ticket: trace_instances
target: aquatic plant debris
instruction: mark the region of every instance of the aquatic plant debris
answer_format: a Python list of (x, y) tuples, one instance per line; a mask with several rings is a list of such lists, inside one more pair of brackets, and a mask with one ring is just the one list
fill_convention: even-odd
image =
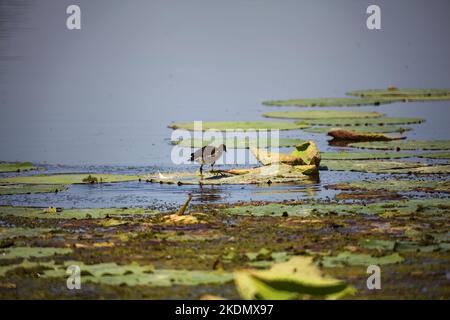
[(312, 257), (304, 257), (298, 256), (290, 259), (289, 261), (275, 264), (268, 270), (259, 271), (253, 270), (244, 270), (235, 272), (235, 279), (236, 287), (242, 299), (288, 300), (312, 298), (337, 299), (344, 297), (349, 294), (353, 294), (356, 291), (344, 281), (328, 277), (323, 276), (318, 268), (312, 263)]
[(328, 185), (327, 188), (343, 190), (357, 191), (366, 190), (381, 190), (402, 192), (409, 191), (431, 192), (435, 192), (450, 193), (450, 181), (427, 181), (405, 180), (392, 179), (390, 180), (384, 179), (382, 180), (358, 181), (334, 184)]
[(275, 106), (280, 107), (285, 106), (308, 107), (317, 107), (340, 106), (366, 106), (370, 105), (375, 106), (392, 102), (398, 99), (384, 98), (350, 98), (346, 97), (342, 98), (337, 97), (335, 98), (309, 98), (299, 99), (277, 100), (264, 101), (263, 104), (267, 106)]
[(320, 169), (324, 169), (334, 171), (349, 171), (375, 173), (404, 174), (412, 173), (423, 174), (439, 174), (450, 173), (450, 165), (429, 165), (416, 162), (396, 161), (368, 160), (340, 161), (338, 160), (323, 160)]
[(422, 101), (445, 100), (450, 100), (450, 89), (413, 89), (391, 88), (385, 89), (379, 89), (357, 90), (347, 92), (347, 95), (360, 97), (366, 99), (382, 98), (389, 99), (400, 99), (404, 101)]
[(66, 248), (61, 248), (39, 247), (10, 247), (12, 248), (0, 249), (0, 260), (20, 258), (28, 258), (35, 257), (33, 258), (48, 257), (53, 256), (58, 254), (62, 255), (67, 254), (72, 252), (72, 249)]
[(387, 159), (406, 158), (416, 156), (408, 153), (392, 152), (363, 152), (341, 151), (335, 152), (322, 152), (321, 155), (322, 160), (362, 160), (383, 159)]
[(333, 267), (356, 266), (364, 266), (366, 267), (370, 265), (381, 265), (394, 264), (399, 263), (404, 261), (404, 258), (397, 253), (395, 253), (386, 256), (376, 257), (366, 254), (355, 253), (346, 251), (340, 253), (336, 256), (326, 256), (322, 258), (321, 263), (324, 267), (332, 268)]
[(333, 129), (328, 132), (327, 135), (332, 137), (334, 141), (383, 141), (400, 140), (407, 138), (405, 136), (397, 135), (390, 135), (378, 133), (363, 133), (355, 131), (343, 129)]
[(377, 112), (346, 111), (334, 110), (310, 110), (306, 111), (284, 111), (264, 113), (263, 116), (269, 118), (294, 119), (330, 119), (367, 118), (378, 118), (383, 116), (384, 114)]
[(258, 139), (234, 137), (236, 138), (228, 138), (221, 141), (221, 139), (216, 140), (212, 138), (196, 139), (186, 139), (179, 141), (172, 141), (172, 143), (177, 145), (181, 147), (200, 148), (207, 145), (218, 146), (221, 144), (225, 144), (228, 149), (236, 148), (237, 149), (247, 149), (253, 147), (292, 147), (297, 145), (303, 142), (303, 140), (296, 139), (290, 138), (280, 138), (275, 141), (271, 141), (270, 136), (269, 139), (261, 137), (257, 138)]
[(28, 194), (43, 193), (55, 193), (64, 191), (68, 189), (67, 185), (49, 184), (35, 184), (31, 185), (27, 184), (15, 184), (13, 185), (0, 185), (0, 195)]
[[(201, 122), (201, 127), (203, 131), (210, 130), (220, 131), (233, 130), (249, 130), (247, 131), (256, 130), (295, 130), (302, 129), (308, 127), (308, 125), (285, 122), (261, 121), (245, 121), (235, 122), (232, 121), (228, 122)], [(172, 123), (167, 127), (174, 129), (183, 129), (192, 131), (196, 130), (194, 122), (183, 122), (179, 123)]]

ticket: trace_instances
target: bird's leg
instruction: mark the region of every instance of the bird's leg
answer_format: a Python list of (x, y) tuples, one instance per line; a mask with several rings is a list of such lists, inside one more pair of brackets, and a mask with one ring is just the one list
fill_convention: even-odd
[(203, 164), (201, 164), (200, 167), (200, 175), (203, 175)]

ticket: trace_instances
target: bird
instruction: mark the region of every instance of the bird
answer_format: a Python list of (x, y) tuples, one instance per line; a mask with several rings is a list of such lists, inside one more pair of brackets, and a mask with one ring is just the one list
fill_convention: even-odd
[(215, 163), (221, 156), (223, 152), (227, 152), (226, 146), (224, 144), (220, 144), (218, 147), (210, 146), (204, 146), (200, 149), (196, 150), (195, 152), (191, 153), (190, 161), (192, 162), (196, 161), (196, 162), (200, 163), (200, 173), (202, 176), (203, 170), (203, 165), (206, 164), (210, 164), (211, 166), (211, 171), (213, 171), (213, 167)]

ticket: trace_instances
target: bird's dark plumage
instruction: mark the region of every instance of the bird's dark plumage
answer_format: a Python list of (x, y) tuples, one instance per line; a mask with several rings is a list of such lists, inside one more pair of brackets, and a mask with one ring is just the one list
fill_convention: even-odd
[(195, 161), (201, 164), (200, 169), (200, 173), (202, 174), (203, 165), (206, 164), (211, 164), (211, 170), (212, 170), (215, 163), (220, 157), (224, 150), (226, 153), (226, 147), (223, 143), (217, 147), (211, 146), (204, 146), (200, 149), (196, 150), (195, 152), (191, 154), (190, 161)]

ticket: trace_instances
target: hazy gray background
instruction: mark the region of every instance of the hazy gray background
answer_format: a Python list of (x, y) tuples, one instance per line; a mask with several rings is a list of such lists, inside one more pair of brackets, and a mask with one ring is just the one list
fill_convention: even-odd
[[(86, 0), (82, 1), (40, 0), (0, 0), (0, 160), (28, 160), (42, 162), (80, 164), (169, 164), (170, 147), (167, 143), (171, 132), (166, 126), (172, 121), (203, 120), (255, 120), (268, 108), (260, 105), (262, 100), (324, 96), (341, 96), (350, 89), (381, 88), (391, 85), (402, 87), (450, 87), (450, 0), (365, 1), (235, 0), (220, 1), (168, 0), (155, 1)], [(429, 129), (448, 139), (449, 103), (437, 103), (435, 108), (420, 104), (403, 105), (397, 113), (402, 115), (425, 114), (438, 107), (427, 124)], [(382, 10), (382, 31), (369, 31), (366, 27), (366, 7), (371, 4), (379, 4)], [(66, 30), (66, 6), (77, 3), (82, 9), (82, 31)]]

